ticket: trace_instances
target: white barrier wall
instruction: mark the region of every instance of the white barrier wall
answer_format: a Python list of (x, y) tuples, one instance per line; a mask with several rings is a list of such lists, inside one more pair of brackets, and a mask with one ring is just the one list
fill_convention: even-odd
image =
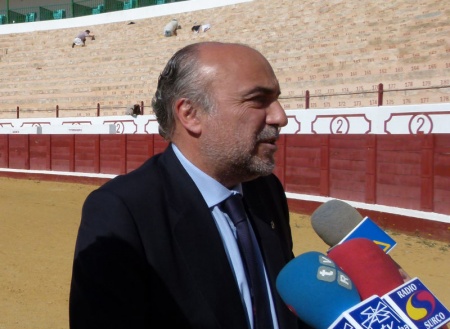
[[(12, 119), (0, 119), (0, 134), (34, 134), (38, 133), (47, 134), (58, 134), (65, 133), (76, 134), (80, 133), (91, 134), (158, 134), (158, 124), (154, 115), (140, 115), (136, 117), (130, 116), (115, 116), (93, 117), (54, 118)], [(39, 131), (35, 127), (43, 128)]]
[(288, 118), (288, 125), (282, 129), (282, 133), (287, 134), (431, 134), (450, 133), (450, 103), (441, 103), (439, 104), (415, 105), (354, 108), (324, 109), (291, 110), (287, 112)]
[[(286, 112), (288, 117), (288, 125), (281, 130), (281, 134), (413, 134), (439, 134), (450, 133), (450, 103), (441, 103), (437, 104), (354, 108), (290, 110)], [(29, 128), (36, 127), (43, 127), (39, 133), (48, 134), (72, 133), (117, 134), (158, 134), (158, 124), (154, 115), (141, 115), (136, 117), (130, 116), (79, 117), (68, 118), (0, 119), (0, 134), (31, 134), (39, 132)], [(111, 129), (110, 125), (114, 125), (115, 129)]]

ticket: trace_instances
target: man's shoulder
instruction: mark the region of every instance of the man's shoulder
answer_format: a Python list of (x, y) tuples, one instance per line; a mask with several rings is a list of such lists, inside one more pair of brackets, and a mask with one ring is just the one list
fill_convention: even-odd
[(265, 218), (269, 217), (273, 218), (277, 218), (281, 221), (288, 222), (289, 218), (289, 214), (286, 195), (280, 181), (276, 175), (270, 174), (242, 184), (244, 196), (244, 198), (248, 203), (256, 214), (261, 218)]
[(273, 174), (269, 174), (271, 175), (260, 177), (248, 182), (242, 184), (244, 196), (249, 202), (258, 203), (263, 203), (266, 208), (270, 204), (274, 204), (283, 205), (287, 202), (286, 197), (283, 186), (277, 176)]
[(248, 182), (242, 184), (248, 188), (254, 189), (265, 188), (266, 188), (278, 190), (282, 189), (282, 185), (279, 179), (276, 175), (272, 173), (266, 176), (261, 176), (255, 179)]
[(166, 165), (161, 163), (164, 153), (160, 153), (152, 156), (146, 160), (140, 165), (136, 168), (124, 174), (120, 174), (104, 185), (106, 188), (115, 187), (118, 185), (131, 185), (140, 186), (144, 184), (144, 182), (152, 181), (154, 183), (159, 180), (162, 180), (161, 175), (161, 169)]

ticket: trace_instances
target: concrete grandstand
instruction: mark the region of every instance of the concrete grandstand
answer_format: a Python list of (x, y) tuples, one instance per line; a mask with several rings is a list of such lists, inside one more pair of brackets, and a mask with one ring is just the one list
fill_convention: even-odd
[[(384, 95), (383, 105), (425, 104), (450, 102), (450, 31), (449, 10), (444, 1), (437, 0), (384, 2), (380, 1), (272, 1), (264, 0), (244, 1), (217, 1), (192, 0), (181, 2), (68, 19), (5, 25), (0, 26), (0, 51), (2, 76), (0, 80), (0, 117), (15, 117), (18, 106), (22, 117), (54, 116), (58, 104), (61, 116), (95, 115), (98, 103), (104, 115), (121, 114), (130, 102), (142, 101), (148, 105), (159, 73), (170, 54), (184, 45), (202, 40), (214, 40), (242, 42), (255, 47), (268, 57), (275, 69), (282, 88), (282, 102), (286, 110), (305, 108), (306, 91), (310, 92), (310, 108), (336, 108), (370, 106), (378, 106), (378, 84), (383, 83)], [(80, 30), (88, 27), (98, 38), (81, 49), (71, 49), (72, 40)], [(161, 31), (166, 22), (175, 16), (183, 27), (176, 38), (164, 38)], [(194, 34), (189, 29), (196, 22), (209, 22), (213, 27), (206, 33)]]

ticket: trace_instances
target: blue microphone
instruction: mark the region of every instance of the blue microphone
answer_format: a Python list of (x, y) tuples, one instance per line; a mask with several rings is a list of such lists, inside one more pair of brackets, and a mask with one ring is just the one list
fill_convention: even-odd
[(340, 269), (332, 260), (323, 254), (315, 251), (311, 251), (302, 254), (290, 261), (280, 272), (276, 281), (276, 287), (279, 294), (284, 302), (293, 313), (307, 324), (317, 329), (327, 329), (341, 314), (361, 301), (359, 294), (347, 274)]

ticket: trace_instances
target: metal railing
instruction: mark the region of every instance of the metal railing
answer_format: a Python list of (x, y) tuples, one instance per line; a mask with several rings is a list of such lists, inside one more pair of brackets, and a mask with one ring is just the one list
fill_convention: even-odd
[[(293, 100), (299, 100), (300, 103), (298, 107), (305, 109), (316, 108), (316, 106), (310, 106), (310, 102), (313, 98), (326, 97), (338, 97), (342, 96), (355, 97), (359, 95), (373, 95), (373, 105), (380, 107), (386, 105), (410, 105), (414, 103), (404, 101), (397, 104), (389, 103), (385, 103), (384, 98), (386, 95), (393, 94), (400, 92), (402, 93), (421, 90), (426, 91), (440, 90), (444, 92), (437, 103), (450, 103), (450, 85), (437, 86), (433, 87), (395, 89), (385, 90), (382, 83), (378, 83), (377, 90), (371, 91), (353, 92), (315, 95), (311, 95), (309, 90), (306, 91), (304, 96), (288, 96), (280, 97), (280, 101)], [(89, 117), (96, 116), (108, 116), (123, 115), (128, 107), (121, 106), (107, 106), (97, 103), (95, 107), (71, 108), (63, 108), (59, 105), (55, 104), (52, 109), (25, 109), (18, 106), (13, 110), (2, 110), (0, 119), (23, 118), (36, 117), (36, 114), (41, 117), (44, 112), (46, 117), (70, 117), (85, 116)], [(138, 102), (140, 106), (141, 114), (145, 112), (152, 112), (151, 107), (145, 106), (143, 101)], [(334, 108), (347, 107), (356, 107), (354, 106), (333, 106)], [(429, 100), (423, 100), (421, 104), (429, 103)], [(291, 108), (284, 108), (287, 110)]]
[[(64, 117), (95, 117), (108, 116), (125, 115), (128, 109), (131, 105), (121, 107), (101, 106), (100, 103), (97, 103), (96, 107), (89, 107), (73, 109), (69, 108), (61, 108), (58, 104), (51, 110), (47, 109), (43, 110), (33, 110), (23, 109), (18, 106), (16, 107), (15, 111), (2, 111), (2, 116), (0, 116), (0, 119), (23, 118), (30, 118), (29, 113), (42, 113), (39, 117), (57, 117), (55, 118)], [(140, 113), (141, 115), (146, 114), (147, 110), (142, 100), (135, 104), (139, 105)], [(6, 117), (2, 118), (3, 115), (7, 114), (10, 113)], [(149, 109), (150, 113), (152, 111), (150, 107)], [(45, 113), (44, 116), (41, 115)]]
[(25, 7), (18, 7), (10, 6), (9, 1), (6, 2), (6, 8), (0, 8), (0, 25), (5, 24), (24, 23), (29, 22), (53, 20), (85, 16), (130, 9), (145, 7), (167, 3), (185, 1), (187, 0), (91, 0), (75, 1), (73, 0), (63, 4), (41, 4), (37, 6)]
[(377, 103), (376, 101), (377, 106), (384, 106), (383, 97), (385, 92), (411, 91), (420, 90), (444, 89), (450, 88), (449, 85), (438, 86), (432, 87), (424, 87), (412, 88), (396, 89), (384, 90), (384, 85), (379, 82), (377, 91), (372, 91), (352, 92), (336, 94), (330, 94), (310, 95), (310, 91), (307, 90), (304, 97), (300, 97), (305, 99), (305, 109), (310, 109), (310, 102), (311, 98), (316, 97), (336, 96), (343, 95), (354, 95), (373, 94), (377, 94)]

